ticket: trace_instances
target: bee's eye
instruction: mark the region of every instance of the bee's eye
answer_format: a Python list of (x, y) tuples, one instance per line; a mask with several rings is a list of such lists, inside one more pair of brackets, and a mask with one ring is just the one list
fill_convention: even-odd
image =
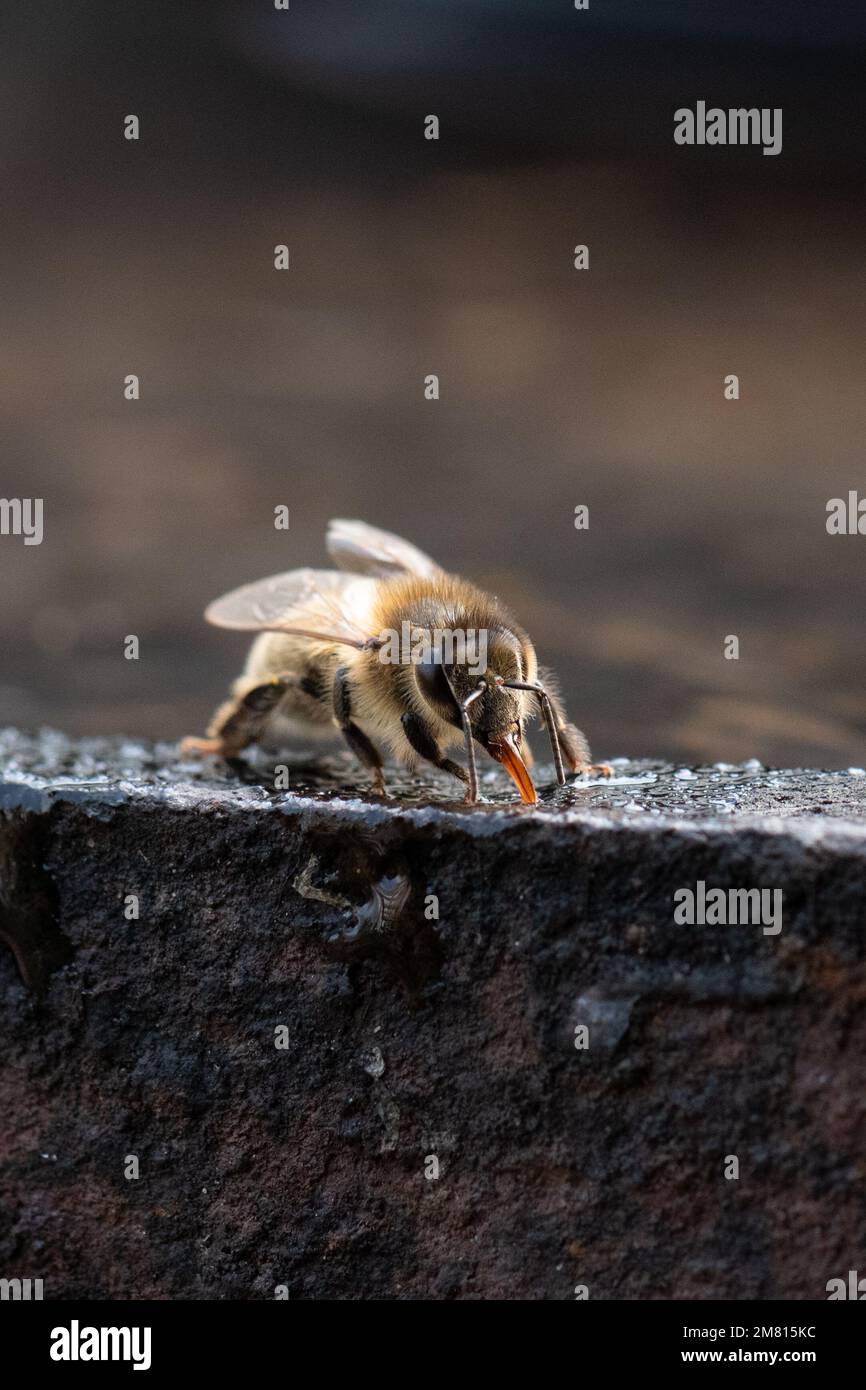
[(423, 695), (432, 702), (445, 706), (453, 707), (455, 703), (442, 663), (435, 661), (425, 661), (417, 664), (416, 673), (419, 686)]

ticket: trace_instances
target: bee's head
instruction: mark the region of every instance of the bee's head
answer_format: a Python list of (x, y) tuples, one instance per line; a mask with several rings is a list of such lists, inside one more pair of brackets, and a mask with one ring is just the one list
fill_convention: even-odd
[[(440, 716), (457, 727), (464, 727), (463, 715), (465, 711), (472, 737), (493, 757), (503, 765), (517, 786), (523, 801), (535, 804), (537, 797), (522, 751), (525, 719), (529, 696), (526, 692), (508, 688), (507, 683), (525, 681), (519, 642), (510, 632), (484, 634), (486, 640), (470, 654), (431, 650), (430, 659), (419, 662), (416, 667), (416, 679), (421, 695)], [(469, 660), (454, 659), (462, 655), (471, 655)]]

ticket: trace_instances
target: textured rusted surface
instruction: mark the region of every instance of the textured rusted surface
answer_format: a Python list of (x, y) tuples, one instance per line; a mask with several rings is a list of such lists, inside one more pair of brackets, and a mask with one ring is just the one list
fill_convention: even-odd
[[(859, 775), (617, 764), (613, 783), (547, 787), (538, 810), (500, 802), (464, 809), (446, 782), (401, 784), (402, 797), (385, 803), (357, 794), (350, 762), (290, 764), (290, 791), (271, 791), (273, 769), (181, 768), (164, 748), (0, 734), (0, 903), (2, 1018), (0, 1276), (43, 1277), (46, 1298), (272, 1298), (280, 1285), (294, 1298), (569, 1299), (585, 1284), (591, 1298), (825, 1298), (825, 1284), (866, 1259), (866, 993), (864, 899), (866, 779)], [(782, 888), (784, 927), (676, 925), (672, 894), (700, 880), (717, 887)], [(726, 1155), (739, 1157), (739, 1180), (725, 1180)], [(139, 920), (123, 915), (129, 894), (140, 900)], [(589, 1049), (574, 1048), (579, 1025), (589, 1027)], [(497, 773), (484, 793), (510, 796)], [(138, 1157), (140, 1177), (125, 1178), (128, 1155)]]

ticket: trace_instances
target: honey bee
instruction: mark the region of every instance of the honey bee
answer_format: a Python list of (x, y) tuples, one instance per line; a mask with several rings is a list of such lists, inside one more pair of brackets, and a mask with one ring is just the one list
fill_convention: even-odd
[[(335, 726), (371, 777), (374, 793), (385, 795), (381, 744), (410, 769), (423, 759), (463, 782), (468, 803), (479, 800), (475, 744), (504, 766), (526, 804), (538, 802), (531, 775), (532, 755), (524, 740), (526, 722), (538, 713), (549, 735), (558, 783), (565, 782), (564, 764), (572, 771), (610, 774), (610, 767), (592, 765), (586, 738), (567, 718), (550, 673), (540, 671), (531, 639), (496, 599), (442, 569), (411, 543), (359, 521), (332, 520), (325, 545), (338, 570), (298, 569), (244, 586), (212, 602), (204, 616), (217, 627), (258, 632), (242, 675), (232, 686), (232, 697), (217, 710), (205, 739), (189, 737), (179, 745), (182, 755), (209, 754), (230, 758), (251, 744), (285, 734), (333, 734)], [(446, 756), (446, 750), (463, 742), (466, 767)], [(404, 640), (395, 659), (394, 635)]]

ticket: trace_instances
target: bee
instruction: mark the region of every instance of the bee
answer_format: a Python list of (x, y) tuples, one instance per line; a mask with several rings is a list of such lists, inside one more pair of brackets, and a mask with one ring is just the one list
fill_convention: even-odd
[[(565, 783), (565, 764), (573, 772), (610, 774), (610, 767), (592, 765), (585, 735), (568, 721), (551, 675), (540, 670), (531, 640), (500, 602), (461, 578), (448, 574), (412, 544), (361, 521), (331, 520), (325, 544), (337, 570), (298, 569), (238, 588), (210, 604), (205, 619), (220, 628), (258, 632), (230, 699), (218, 708), (205, 738), (186, 737), (179, 747), (183, 756), (203, 754), (232, 758), (251, 743), (272, 742), (282, 734), (333, 735), (335, 725), (371, 778), (374, 793), (385, 795), (382, 746), (412, 770), (423, 759), (464, 783), (468, 803), (479, 800), (475, 744), (506, 768), (524, 803), (535, 804), (538, 798), (531, 776), (532, 756), (524, 738), (527, 721), (538, 714), (549, 736), (558, 783)], [(466, 757), (465, 768), (446, 754), (462, 742)], [(453, 635), (474, 634), (474, 645), (455, 645)], [(410, 640), (394, 659), (394, 634)]]

